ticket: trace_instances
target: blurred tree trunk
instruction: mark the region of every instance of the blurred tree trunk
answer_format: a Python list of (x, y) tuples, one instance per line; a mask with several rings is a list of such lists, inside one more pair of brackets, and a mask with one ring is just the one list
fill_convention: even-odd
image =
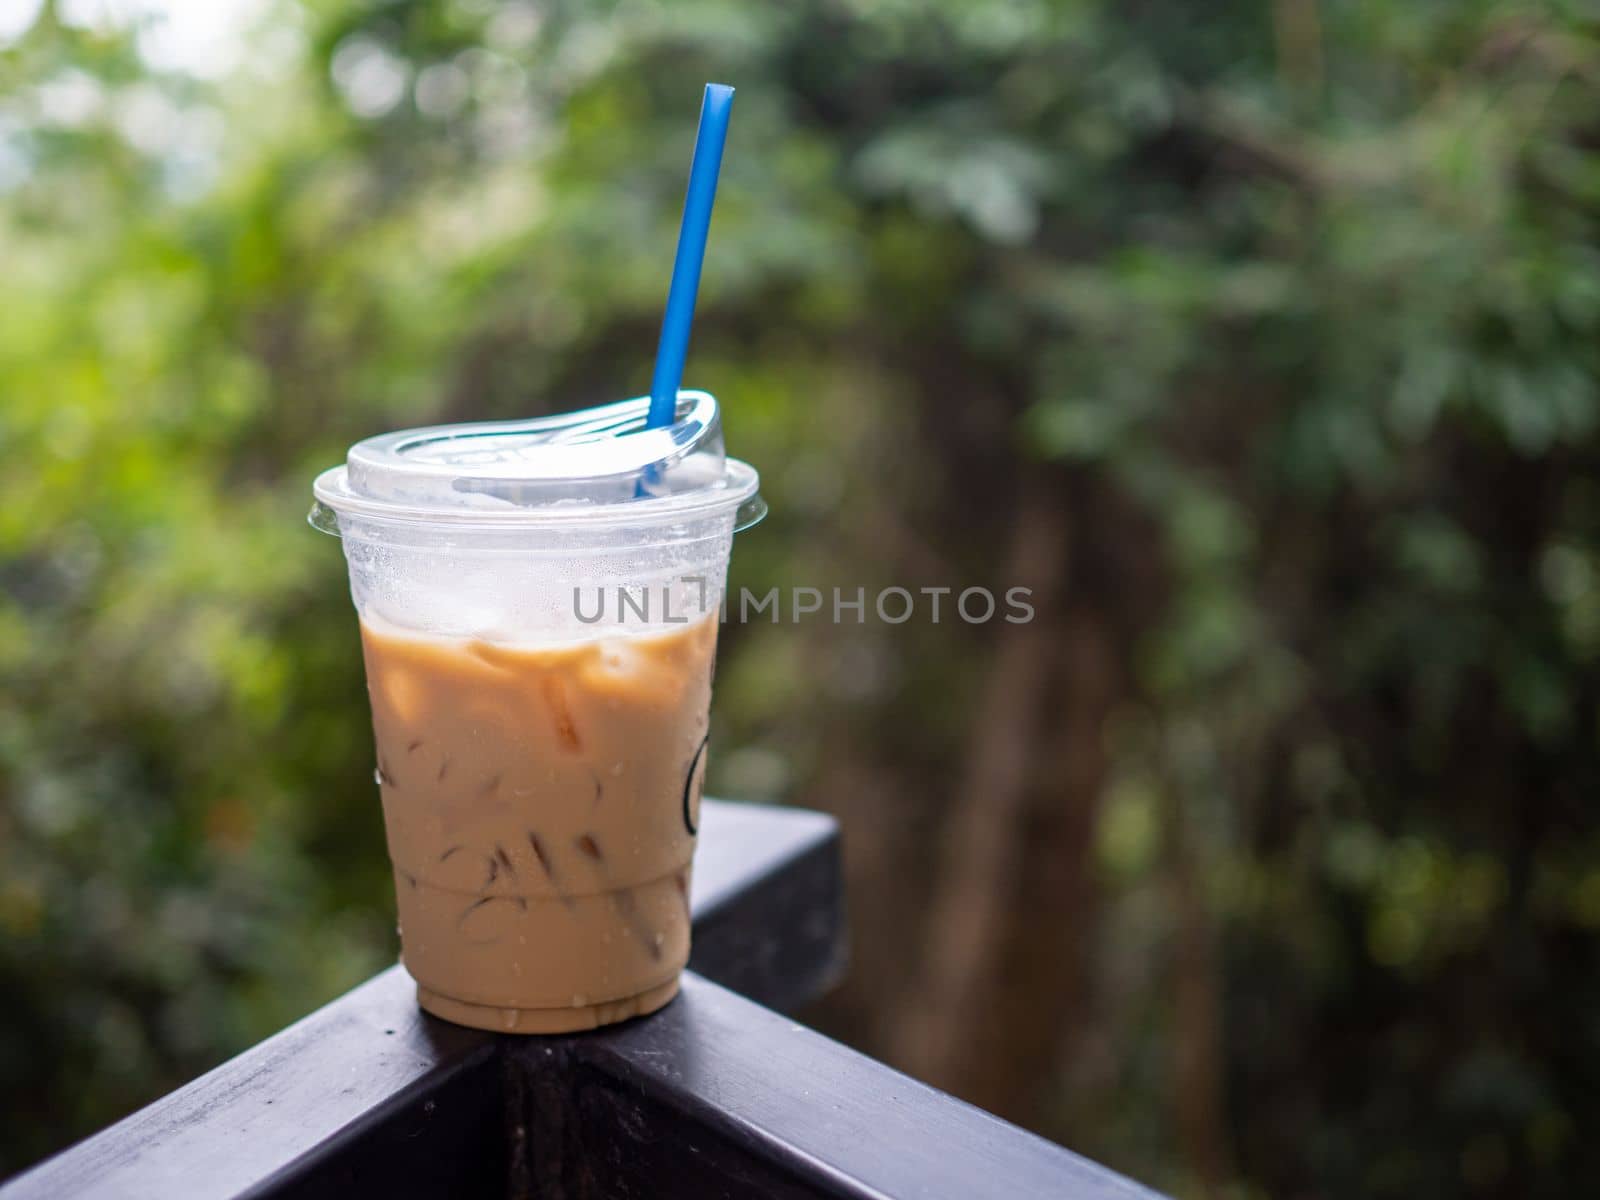
[(1202, 864), (1177, 787), (1170, 785), (1162, 790), (1167, 798), (1163, 808), (1167, 889), (1174, 918), (1175, 945), (1171, 965), (1173, 980), (1173, 1091), (1176, 1126), (1183, 1159), (1198, 1182), (1201, 1196), (1218, 1197), (1231, 1175), (1222, 1061), (1222, 1009), (1220, 968), (1217, 955), (1217, 936), (1203, 885)]
[(1106, 764), (1100, 734), (1115, 691), (1113, 638), (1091, 603), (1066, 604), (1069, 550), (1068, 497), (1059, 475), (1038, 472), (1022, 485), (1003, 576), (1007, 586), (1030, 587), (1036, 616), (1029, 624), (997, 626), (990, 667), (973, 709), (966, 762), (934, 855), (936, 871), (927, 911), (923, 954), (901, 995), (892, 1043), (893, 1058), (911, 1072), (1005, 1116), (1036, 1124), (1035, 1100), (1055, 1048), (1071, 1031), (1081, 1007), (1083, 943), (1093, 892), (1087, 859)]

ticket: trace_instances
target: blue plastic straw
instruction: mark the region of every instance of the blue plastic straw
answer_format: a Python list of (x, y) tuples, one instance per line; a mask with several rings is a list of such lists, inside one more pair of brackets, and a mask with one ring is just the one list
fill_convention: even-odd
[(705, 89), (670, 288), (657, 351), (646, 428), (672, 425), (690, 335), (702, 265), (734, 91), (732, 87), (708, 82)]

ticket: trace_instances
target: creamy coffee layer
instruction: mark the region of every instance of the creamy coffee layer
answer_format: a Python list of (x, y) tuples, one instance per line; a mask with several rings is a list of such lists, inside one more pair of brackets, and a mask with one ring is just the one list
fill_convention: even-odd
[(702, 778), (717, 624), (713, 616), (679, 628), (538, 647), (492, 638), (433, 638), (363, 620), (362, 632), (390, 854), (395, 871), (405, 965), (420, 984), (423, 1003), (456, 1021), (529, 1031), (577, 1028), (616, 1016), (636, 996), (664, 1002), (689, 953), (688, 885)]

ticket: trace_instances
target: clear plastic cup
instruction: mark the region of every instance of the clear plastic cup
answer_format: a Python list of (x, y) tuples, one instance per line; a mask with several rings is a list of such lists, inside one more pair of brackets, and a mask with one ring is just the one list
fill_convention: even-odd
[(425, 1009), (456, 1023), (503, 1031), (556, 1032), (592, 1027), (652, 1011), (674, 996), (689, 949), (688, 891), (705, 757), (718, 619), (733, 534), (764, 515), (753, 468), (725, 457), (716, 402), (704, 393), (683, 392), (673, 426), (644, 431), (645, 399), (535, 421), (438, 427), (384, 435), (352, 446), (346, 464), (318, 477), (311, 523), (342, 538), (363, 643), (388, 844), (395, 877), (404, 961)]

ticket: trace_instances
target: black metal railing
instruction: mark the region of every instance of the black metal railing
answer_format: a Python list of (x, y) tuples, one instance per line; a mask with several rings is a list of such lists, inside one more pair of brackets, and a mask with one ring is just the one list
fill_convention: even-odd
[(509, 1037), (455, 1027), (420, 1013), (404, 971), (391, 969), (187, 1086), (1, 1186), (0, 1200), (209, 1197), (503, 1197), (571, 1200), (606, 1197), (1046, 1197), (1081, 1200), (1153, 1196), (1137, 1184), (865, 1057), (780, 1015), (825, 990), (843, 966), (843, 929), (836, 826), (821, 814), (705, 801), (693, 890), (694, 952), (681, 996), (656, 1015), (597, 1032), (558, 1037)]

